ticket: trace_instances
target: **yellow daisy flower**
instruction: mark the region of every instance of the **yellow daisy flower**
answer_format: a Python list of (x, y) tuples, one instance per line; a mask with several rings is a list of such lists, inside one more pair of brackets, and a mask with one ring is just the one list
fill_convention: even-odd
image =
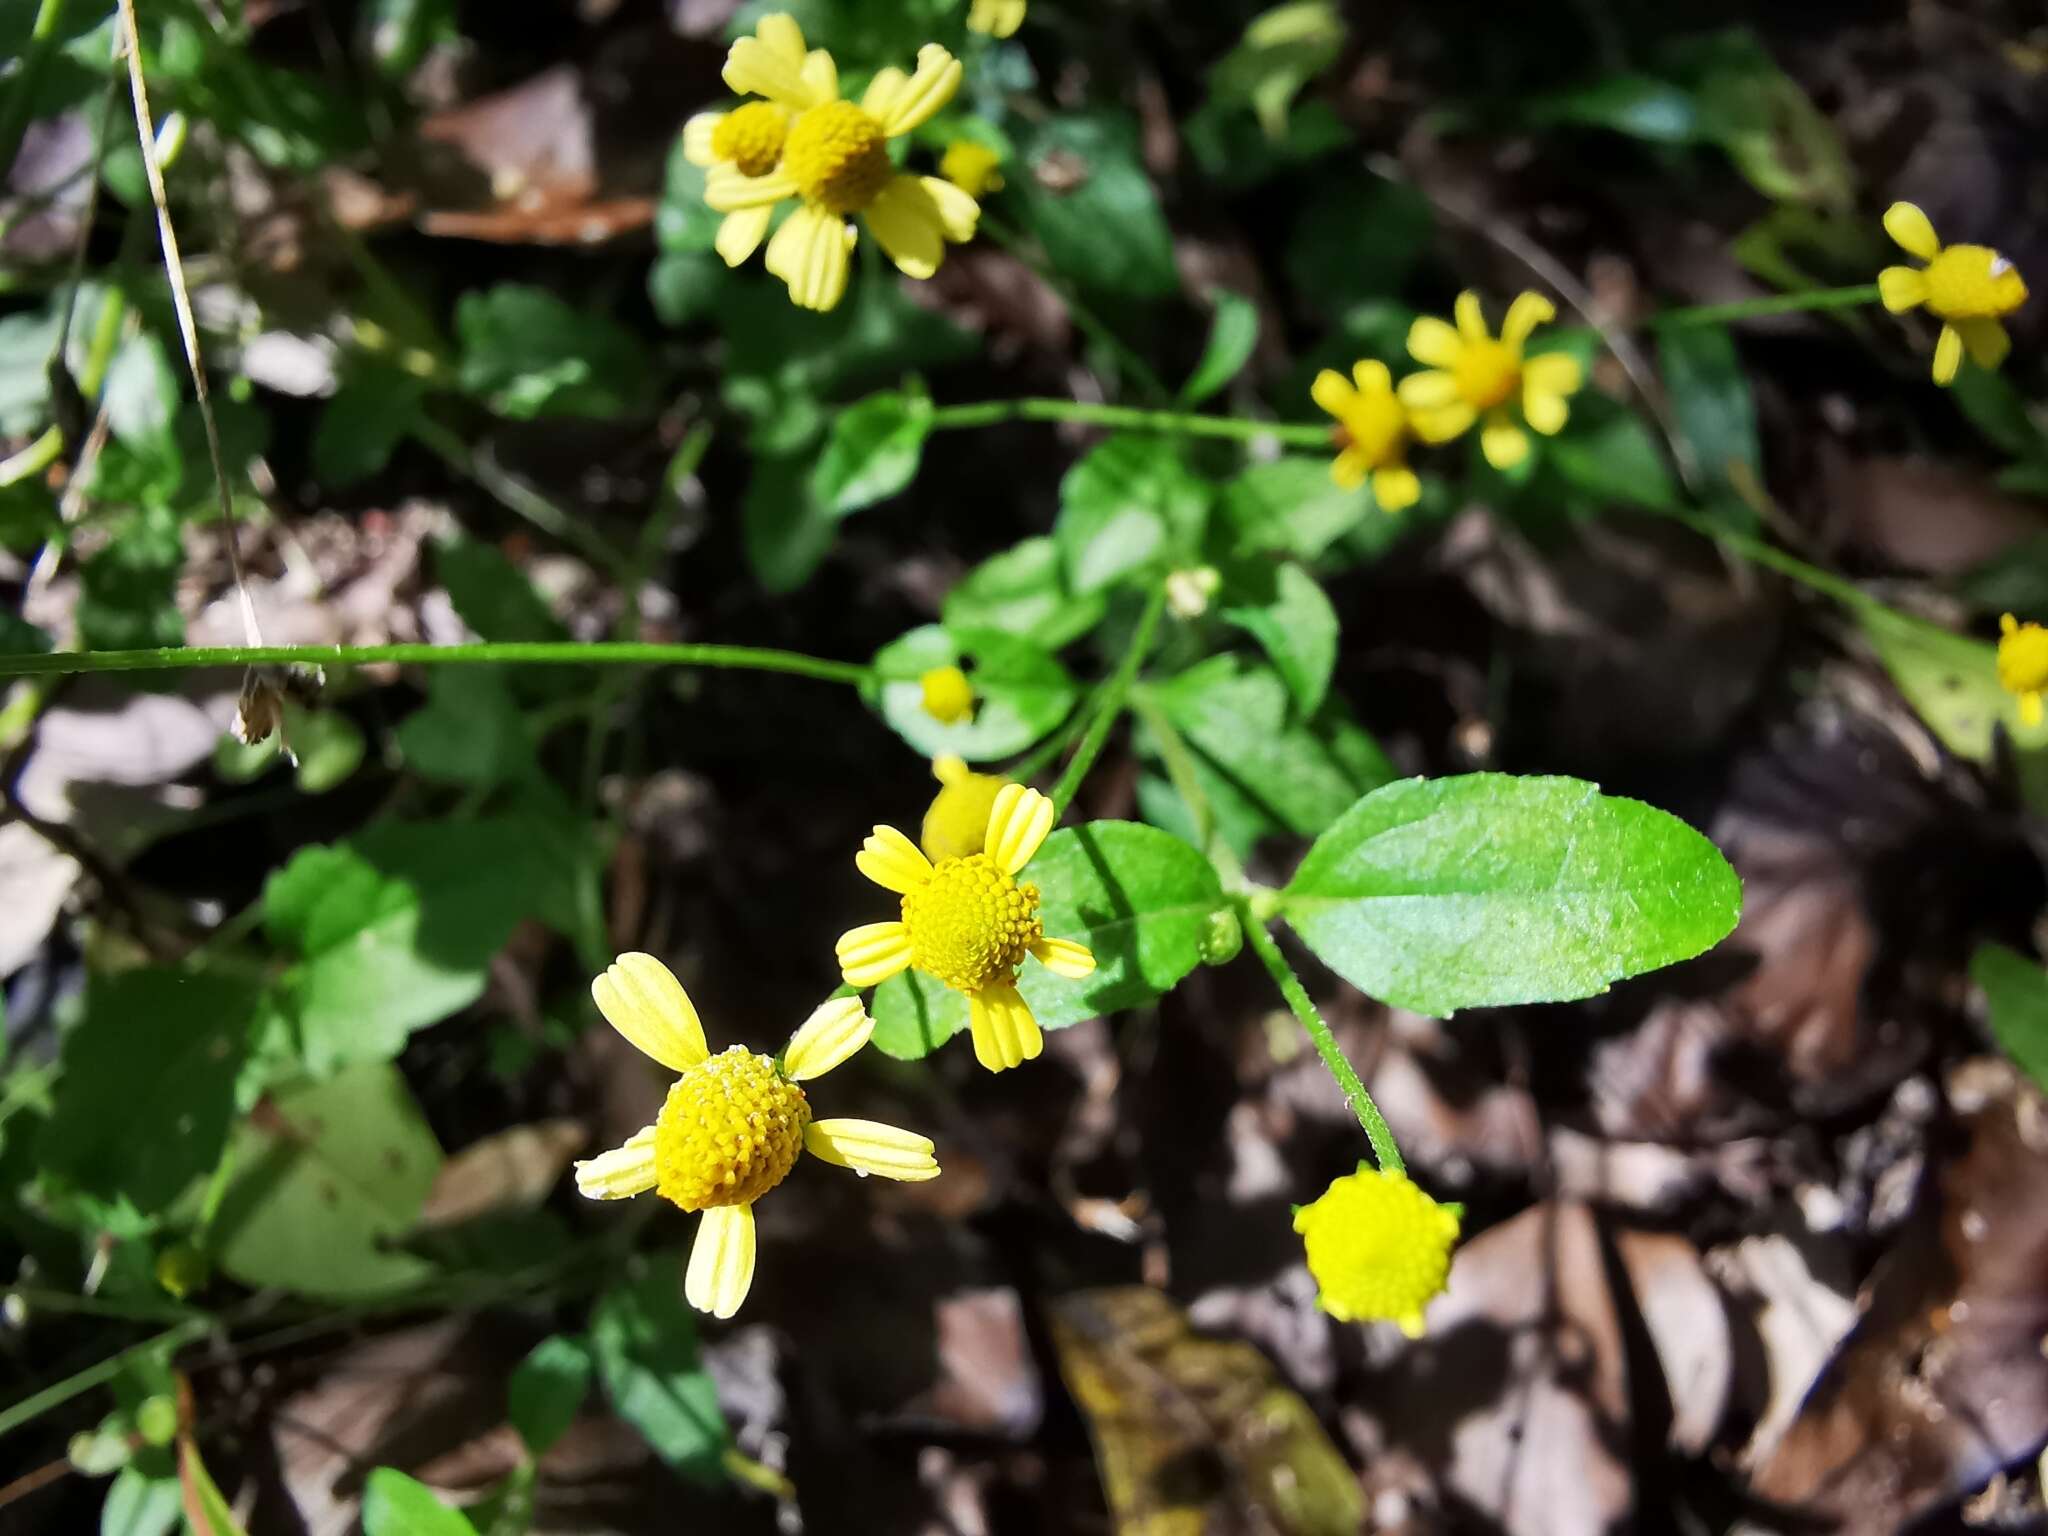
[(1009, 38), (1017, 32), (1026, 16), (1028, 0), (972, 0), (966, 25), (970, 31), (1000, 39)]
[(998, 169), (1003, 159), (998, 151), (975, 141), (962, 139), (950, 142), (941, 159), (939, 174), (971, 197), (978, 199), (1002, 188), (1004, 181)]
[(737, 1045), (713, 1056), (695, 1008), (673, 972), (650, 954), (623, 953), (591, 987), (602, 1016), (638, 1050), (679, 1075), (654, 1123), (634, 1135), (623, 1146), (574, 1165), (579, 1192), (591, 1199), (621, 1199), (653, 1191), (685, 1211), (704, 1212), (686, 1273), (685, 1295), (692, 1307), (728, 1319), (745, 1300), (755, 1269), (755, 1226), (751, 1205), (786, 1178), (802, 1152), (860, 1173), (907, 1181), (929, 1180), (940, 1173), (928, 1137), (860, 1118), (814, 1120), (802, 1084), (830, 1071), (865, 1046), (875, 1027), (857, 998), (834, 999), (820, 1006), (792, 1037), (779, 1061)]
[[(690, 164), (753, 180), (767, 176), (778, 168), (794, 115), (790, 107), (770, 100), (746, 102), (731, 110), (699, 113), (687, 120), (683, 133), (683, 153)], [(836, 75), (830, 55), (821, 50), (807, 51), (800, 27), (791, 16), (779, 13), (764, 17), (757, 25), (752, 42), (810, 81), (814, 90), (836, 91)], [(751, 256), (767, 235), (774, 205), (764, 204), (729, 213), (721, 223), (714, 247), (730, 266), (739, 266)]]
[(772, 43), (757, 35), (732, 44), (723, 79), (737, 93), (762, 97), (794, 114), (775, 169), (752, 177), (736, 164), (712, 166), (707, 175), (705, 202), (721, 214), (751, 213), (763, 222), (776, 205), (794, 196), (802, 202), (767, 242), (766, 266), (787, 284), (794, 303), (820, 312), (835, 307), (845, 292), (856, 231), (848, 219), (858, 213), (899, 269), (915, 278), (931, 278), (943, 260), (945, 244), (971, 240), (981, 212), (975, 199), (944, 178), (898, 173), (889, 158), (888, 141), (913, 131), (947, 104), (959, 88), (962, 66), (947, 50), (933, 43), (920, 50), (914, 74), (891, 67), (878, 71), (858, 104), (839, 97), (836, 64), (822, 49), (798, 60), (788, 47), (790, 22)]
[(878, 885), (901, 896), (901, 920), (862, 925), (842, 935), (836, 947), (845, 982), (857, 988), (871, 987), (913, 966), (969, 998), (971, 1035), (977, 1060), (992, 1072), (1014, 1067), (1041, 1054), (1042, 1034), (1015, 981), (1025, 957), (1034, 956), (1057, 975), (1080, 980), (1095, 970), (1094, 954), (1080, 943), (1043, 935), (1037, 887), (1014, 879), (1036, 853), (1054, 824), (1055, 809), (1048, 797), (1019, 784), (1005, 784), (995, 794), (980, 851), (931, 861), (900, 830), (877, 825), (855, 860), (860, 871)]
[(972, 684), (962, 669), (955, 664), (925, 671), (920, 677), (921, 703), (925, 713), (941, 724), (952, 725), (968, 720), (973, 716), (975, 700)]
[(2048, 695), (2048, 629), (2034, 622), (2020, 623), (2009, 612), (2001, 618), (2001, 635), (1997, 655), (1997, 669), (2001, 686), (2018, 697), (2021, 720), (2028, 726), (2038, 726), (2044, 718), (2044, 695)]
[(1322, 370), (1312, 383), (1311, 394), (1316, 404), (1339, 422), (1334, 435), (1340, 451), (1332, 465), (1332, 478), (1341, 488), (1355, 489), (1371, 478), (1373, 497), (1382, 510), (1391, 514), (1414, 504), (1420, 498), (1420, 480), (1405, 462), (1410, 426), (1387, 366), (1372, 359), (1356, 362), (1349, 379), (1335, 370)]
[(982, 850), (996, 797), (1008, 780), (975, 772), (959, 756), (947, 755), (933, 760), (933, 775), (942, 785), (923, 819), (919, 843), (927, 858), (936, 863), (949, 858), (965, 858)]
[(1477, 294), (1460, 293), (1455, 306), (1456, 326), (1432, 316), (1417, 317), (1408, 336), (1408, 351), (1429, 370), (1402, 379), (1397, 393), (1418, 438), (1433, 444), (1454, 440), (1480, 421), (1482, 450), (1488, 462), (1501, 471), (1511, 469), (1526, 458), (1530, 445), (1521, 423), (1548, 436), (1566, 425), (1569, 397), (1581, 387), (1584, 375), (1575, 358), (1553, 354), (1524, 359), (1524, 346), (1535, 328), (1555, 318), (1555, 307), (1538, 293), (1524, 292), (1512, 302), (1497, 340), (1489, 334)]
[(2027, 286), (2011, 262), (1989, 247), (1974, 245), (1942, 246), (1927, 216), (1915, 205), (1899, 201), (1884, 214), (1883, 227), (1900, 247), (1927, 264), (1922, 268), (1889, 266), (1879, 273), (1880, 294), (1885, 307), (1895, 315), (1923, 306), (1944, 322), (1933, 360), (1933, 379), (1944, 387), (1953, 381), (1965, 350), (1981, 368), (1996, 369), (2010, 351), (2010, 338), (1998, 318), (2019, 308), (2028, 298)]
[(1425, 1304), (1444, 1289), (1461, 1221), (1460, 1208), (1437, 1203), (1403, 1174), (1382, 1172), (1363, 1166), (1356, 1173), (1335, 1179), (1320, 1198), (1295, 1210), (1294, 1230), (1304, 1238), (1307, 1264), (1319, 1287), (1318, 1305), (1341, 1322), (1384, 1320), (1395, 1322), (1409, 1338), (1422, 1335)]

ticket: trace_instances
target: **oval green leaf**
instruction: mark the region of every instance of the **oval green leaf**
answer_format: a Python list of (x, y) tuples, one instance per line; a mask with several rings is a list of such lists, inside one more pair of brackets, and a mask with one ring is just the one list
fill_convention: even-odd
[[(1057, 660), (1031, 642), (994, 630), (953, 630), (930, 624), (903, 635), (877, 653), (873, 662), (880, 678), (879, 707), (885, 719), (907, 743), (925, 756), (956, 755), (970, 762), (984, 761), (1025, 750), (1058, 726), (1072, 708), (1078, 693), (1070, 676)], [(977, 697), (972, 718), (948, 725), (925, 712), (920, 680), (926, 672), (953, 664), (965, 668)]]

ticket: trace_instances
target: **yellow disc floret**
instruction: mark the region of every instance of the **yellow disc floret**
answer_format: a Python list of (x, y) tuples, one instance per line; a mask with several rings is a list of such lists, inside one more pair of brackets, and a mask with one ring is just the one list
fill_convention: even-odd
[(2029, 725), (2038, 725), (2044, 716), (2043, 701), (2048, 694), (2048, 629), (2035, 622), (2019, 623), (2012, 614), (2005, 614), (2001, 622), (2002, 634), (1997, 653), (1997, 670), (2001, 685), (2018, 698), (2023, 721)]
[(739, 106), (719, 121), (711, 136), (711, 151), (718, 160), (731, 162), (747, 177), (759, 177), (774, 169), (781, 157), (789, 131), (790, 113), (780, 105), (765, 101), (755, 101)]
[(1945, 320), (1996, 318), (2011, 313), (2027, 301), (2027, 289), (2015, 266), (1993, 249), (1979, 245), (1960, 244), (1944, 247), (1924, 270), (1927, 309)]
[(938, 861), (929, 880), (902, 897), (902, 914), (911, 945), (911, 965), (954, 989), (972, 995), (995, 981), (1011, 978), (1043, 934), (1036, 886), (1018, 883), (983, 853)]
[(1444, 1288), (1461, 1219), (1457, 1210), (1436, 1202), (1405, 1176), (1365, 1169), (1335, 1180), (1320, 1198), (1296, 1211), (1293, 1228), (1304, 1238), (1308, 1266), (1319, 1287), (1318, 1305), (1339, 1321), (1392, 1320), (1413, 1337), (1421, 1334), (1424, 1305)]
[(1497, 340), (1488, 338), (1467, 341), (1451, 370), (1460, 396), (1472, 407), (1483, 411), (1504, 403), (1514, 396), (1520, 384), (1522, 360), (1520, 348), (1508, 346)]
[(894, 173), (886, 146), (887, 136), (883, 125), (854, 103), (838, 100), (803, 114), (789, 133), (784, 152), (784, 162), (805, 201), (842, 216), (864, 210), (890, 181)]
[(963, 670), (955, 664), (927, 670), (920, 678), (921, 705), (926, 714), (943, 724), (958, 724), (971, 718), (974, 712), (975, 698), (972, 683)]
[(656, 1121), (654, 1143), (658, 1193), (685, 1211), (749, 1204), (783, 1181), (802, 1151), (810, 1113), (803, 1089), (781, 1075), (772, 1059), (736, 1045), (687, 1069), (674, 1084)]

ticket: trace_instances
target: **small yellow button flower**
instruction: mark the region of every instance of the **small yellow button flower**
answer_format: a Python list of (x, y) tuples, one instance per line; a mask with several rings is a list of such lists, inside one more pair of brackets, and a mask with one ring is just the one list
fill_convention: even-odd
[(1332, 479), (1344, 489), (1355, 489), (1371, 478), (1373, 497), (1383, 512), (1394, 513), (1412, 505), (1420, 498), (1420, 480), (1405, 463), (1410, 424), (1387, 367), (1372, 359), (1356, 362), (1349, 379), (1335, 370), (1322, 370), (1312, 383), (1311, 394), (1316, 404), (1339, 422), (1334, 435), (1340, 451), (1332, 466)]
[(972, 718), (975, 698), (973, 687), (963, 670), (955, 664), (925, 671), (920, 677), (921, 701), (924, 712), (939, 723), (949, 725), (957, 724)]
[(2009, 612), (2001, 618), (2001, 637), (1997, 654), (1997, 671), (2002, 687), (2017, 696), (2022, 721), (2029, 726), (2038, 726), (2044, 718), (2044, 695), (2048, 695), (2048, 629), (2034, 622), (2020, 623)]
[(1027, 0), (972, 0), (966, 25), (970, 31), (1000, 39), (1009, 38), (1017, 32), (1025, 18), (1027, 10)]
[(757, 96), (793, 114), (776, 167), (752, 177), (736, 161), (709, 167), (704, 198), (713, 210), (729, 215), (748, 214), (764, 232), (775, 206), (795, 196), (802, 202), (767, 242), (766, 264), (800, 307), (823, 311), (835, 307), (845, 293), (856, 232), (848, 217), (859, 214), (897, 267), (912, 278), (931, 278), (942, 262), (945, 244), (971, 240), (981, 212), (975, 199), (945, 178), (899, 173), (889, 157), (888, 141), (912, 132), (944, 107), (958, 90), (963, 67), (947, 50), (934, 44), (920, 49), (914, 74), (890, 66), (876, 73), (859, 103), (840, 99), (836, 63), (823, 49), (806, 54), (794, 20), (781, 12), (763, 19), (754, 35), (734, 42), (722, 74), (728, 86), (741, 95)]
[(1363, 1166), (1356, 1173), (1335, 1179), (1321, 1197), (1295, 1212), (1294, 1228), (1304, 1239), (1307, 1264), (1319, 1287), (1318, 1305), (1341, 1322), (1383, 1320), (1395, 1322), (1410, 1338), (1422, 1335), (1425, 1304), (1444, 1288), (1461, 1220), (1459, 1208), (1438, 1204), (1403, 1174), (1388, 1174)]
[(1016, 880), (1054, 826), (1055, 810), (1049, 798), (1020, 784), (1005, 784), (995, 796), (979, 852), (931, 861), (897, 829), (877, 825), (855, 861), (862, 874), (901, 897), (901, 920), (866, 924), (841, 935), (836, 948), (845, 982), (861, 989), (913, 967), (969, 998), (971, 1035), (978, 1062), (993, 1072), (1036, 1058), (1043, 1048), (1040, 1028), (1016, 987), (1017, 971), (1029, 955), (1060, 976), (1080, 980), (1095, 970), (1094, 954), (1083, 944), (1045, 936), (1039, 916), (1039, 891)]
[(1002, 156), (998, 151), (975, 141), (962, 139), (950, 142), (941, 159), (939, 172), (948, 181), (971, 197), (978, 199), (1002, 188), (1004, 181), (999, 172)]
[(692, 1306), (723, 1319), (735, 1314), (750, 1288), (755, 1265), (755, 1231), (752, 1204), (786, 1178), (802, 1152), (857, 1172), (906, 1181), (935, 1179), (940, 1171), (929, 1138), (860, 1118), (813, 1120), (802, 1084), (825, 1074), (864, 1047), (875, 1027), (857, 998), (834, 999), (820, 1006), (794, 1034), (779, 1061), (737, 1045), (712, 1055), (700, 1019), (678, 979), (654, 956), (628, 952), (592, 983), (592, 995), (601, 1013), (635, 1048), (679, 1075), (654, 1123), (634, 1135), (623, 1146), (575, 1165), (578, 1190), (592, 1199), (621, 1199), (652, 1191), (684, 1210), (704, 1212), (686, 1273), (685, 1296)]
[(1938, 385), (1947, 386), (1954, 379), (1965, 351), (1981, 368), (1997, 369), (2010, 350), (2010, 338), (1998, 318), (2019, 308), (2028, 299), (2027, 287), (2012, 263), (1990, 247), (1975, 245), (1942, 246), (1926, 214), (1913, 203), (1894, 203), (1883, 216), (1884, 229), (1901, 248), (1928, 264), (1923, 268), (1889, 266), (1879, 273), (1880, 294), (1885, 307), (1895, 315), (1923, 306), (1944, 322), (1934, 357), (1933, 378)]
[(1008, 780), (972, 771), (961, 757), (946, 755), (933, 760), (933, 774), (942, 786), (923, 819), (919, 844), (928, 859), (937, 862), (950, 858), (965, 858), (982, 850), (996, 797)]
[(1522, 293), (1510, 306), (1497, 340), (1489, 333), (1477, 294), (1461, 292), (1455, 304), (1456, 326), (1434, 317), (1418, 317), (1410, 329), (1408, 351), (1429, 370), (1402, 379), (1397, 392), (1417, 436), (1432, 444), (1449, 442), (1481, 422), (1481, 450), (1497, 470), (1509, 470), (1525, 460), (1530, 445), (1521, 423), (1547, 436), (1560, 431), (1568, 418), (1568, 397), (1582, 387), (1583, 373), (1575, 358), (1554, 354), (1525, 359), (1524, 347), (1533, 330), (1556, 317), (1550, 301), (1532, 292)]

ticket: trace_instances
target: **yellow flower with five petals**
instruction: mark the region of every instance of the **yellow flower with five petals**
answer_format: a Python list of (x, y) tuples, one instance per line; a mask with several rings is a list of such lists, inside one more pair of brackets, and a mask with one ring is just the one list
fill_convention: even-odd
[(1062, 978), (1081, 979), (1095, 971), (1095, 958), (1086, 945), (1044, 935), (1037, 887), (1016, 880), (1052, 829), (1056, 812), (1051, 801), (1034, 789), (1006, 783), (995, 794), (979, 852), (931, 861), (906, 835), (892, 827), (876, 826), (855, 860), (868, 879), (901, 897), (901, 920), (865, 924), (843, 934), (836, 945), (844, 981), (857, 989), (872, 986), (913, 967), (968, 997), (973, 1047), (979, 1064), (994, 1072), (1014, 1067), (1041, 1054), (1043, 1034), (1015, 982), (1024, 959), (1034, 957)]
[(1497, 339), (1489, 332), (1477, 293), (1467, 291), (1457, 296), (1454, 325), (1429, 315), (1415, 319), (1408, 337), (1408, 352), (1427, 369), (1402, 379), (1397, 392), (1417, 436), (1432, 445), (1451, 441), (1480, 423), (1482, 452), (1497, 470), (1510, 470), (1526, 458), (1530, 444), (1522, 424), (1544, 435), (1556, 434), (1567, 423), (1569, 398), (1584, 382), (1578, 361), (1558, 353), (1526, 358), (1525, 345), (1536, 327), (1555, 318), (1555, 307), (1538, 293), (1525, 292), (1512, 301)]
[(1340, 452), (1332, 465), (1332, 478), (1341, 488), (1354, 489), (1371, 479), (1373, 497), (1383, 512), (1394, 513), (1414, 504), (1420, 497), (1420, 480), (1405, 462), (1410, 433), (1408, 416), (1397, 395), (1387, 365), (1374, 360), (1361, 360), (1354, 365), (1350, 379), (1335, 370), (1321, 370), (1311, 385), (1312, 400), (1339, 423), (1335, 433)]
[(2029, 726), (2040, 726), (2044, 717), (2044, 695), (2048, 695), (2048, 628), (2033, 622), (2021, 623), (2009, 612), (2001, 618), (2001, 637), (1997, 652), (1997, 670), (2001, 686), (2016, 696), (2022, 721)]
[(1900, 247), (1927, 264), (1922, 268), (1890, 266), (1879, 273), (1879, 290), (1885, 308), (1896, 315), (1923, 306), (1944, 322), (1933, 359), (1933, 379), (1944, 387), (1953, 381), (1965, 351), (1983, 369), (1997, 369), (2010, 350), (2010, 339), (1999, 318), (2019, 308), (2028, 298), (2027, 286), (2011, 262), (1990, 247), (1964, 244), (1943, 247), (1925, 213), (1912, 203), (1894, 203), (1883, 216), (1884, 229)]
[(913, 74), (889, 66), (876, 74), (858, 103), (840, 98), (836, 64), (822, 49), (799, 59), (789, 46), (789, 18), (782, 16), (773, 42), (758, 34), (734, 42), (724, 68), (724, 80), (736, 93), (757, 96), (793, 114), (777, 167), (764, 175), (748, 176), (738, 164), (713, 165), (706, 176), (706, 204), (724, 214), (750, 213), (764, 222), (775, 206), (793, 197), (801, 201), (768, 241), (765, 263), (800, 307), (822, 311), (835, 307), (844, 294), (857, 233), (849, 218), (858, 214), (899, 269), (913, 278), (930, 278), (943, 260), (945, 244), (971, 240), (981, 212), (975, 199), (944, 178), (899, 173), (889, 156), (888, 143), (925, 123), (952, 99), (961, 81), (962, 65), (936, 43), (921, 48)]
[(620, 1147), (574, 1165), (579, 1192), (591, 1199), (621, 1199), (653, 1191), (685, 1211), (703, 1211), (686, 1274), (685, 1295), (692, 1306), (723, 1319), (735, 1314), (750, 1288), (755, 1266), (754, 1202), (784, 1180), (802, 1153), (860, 1172), (903, 1181), (929, 1180), (940, 1173), (928, 1137), (860, 1118), (813, 1120), (802, 1084), (829, 1072), (865, 1046), (875, 1027), (856, 997), (823, 1003), (793, 1035), (780, 1060), (736, 1046), (712, 1055), (698, 1013), (675, 975), (651, 954), (622, 954), (591, 987), (602, 1016), (638, 1050), (678, 1075), (656, 1120)]

